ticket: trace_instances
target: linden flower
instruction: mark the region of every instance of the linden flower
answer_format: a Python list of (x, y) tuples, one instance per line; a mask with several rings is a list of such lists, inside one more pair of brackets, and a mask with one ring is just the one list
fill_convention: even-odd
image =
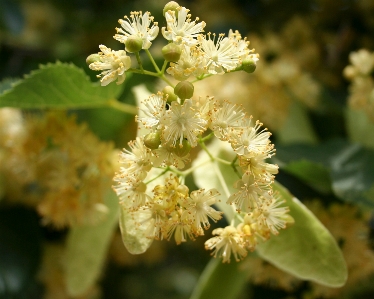
[(175, 207), (179, 202), (184, 200), (188, 195), (189, 190), (188, 187), (180, 183), (179, 178), (174, 175), (170, 174), (170, 176), (165, 179), (165, 185), (157, 185), (153, 190), (155, 200), (159, 200), (158, 204), (164, 205), (165, 211), (169, 212), (171, 211), (175, 211)]
[(118, 78), (117, 84), (123, 83), (126, 77), (126, 72), (131, 66), (131, 57), (127, 56), (124, 50), (115, 51), (108, 48), (104, 45), (100, 45), (99, 47), (102, 52), (98, 52), (100, 61), (97, 61), (90, 64), (89, 68), (96, 71), (102, 71), (101, 75), (97, 75), (97, 77), (101, 78), (101, 85), (105, 86), (114, 81)]
[(185, 163), (189, 161), (190, 159), (190, 155), (188, 152), (186, 155), (182, 156), (178, 156), (175, 152), (175, 148), (169, 144), (165, 144), (163, 145), (157, 149), (152, 151), (154, 153), (155, 157), (153, 161), (153, 163), (154, 167), (163, 166), (167, 166), (172, 165), (179, 169), (183, 169), (185, 167)]
[(188, 99), (190, 100), (185, 100), (184, 104), (182, 105), (175, 101), (171, 105), (170, 109), (166, 113), (162, 123), (167, 127), (163, 130), (163, 135), (166, 142), (171, 142), (174, 147), (179, 139), (179, 146), (183, 147), (182, 143), (185, 137), (193, 147), (197, 145), (197, 135), (198, 135), (207, 129), (205, 128), (207, 121), (201, 118), (198, 110), (193, 107), (192, 100)]
[(226, 72), (233, 70), (241, 64), (240, 56), (243, 54), (238, 50), (236, 43), (230, 38), (224, 36), (224, 34), (219, 34), (216, 41), (216, 34), (213, 34), (213, 40), (211, 37), (212, 34), (209, 33), (205, 36), (201, 35), (198, 37), (204, 56), (208, 59), (206, 66), (208, 73), (213, 74), (218, 74), (222, 75)]
[(214, 133), (216, 137), (223, 141), (227, 140), (228, 136), (228, 128), (232, 127), (236, 127), (240, 125), (242, 120), (245, 116), (245, 112), (241, 106), (235, 105), (225, 100), (222, 105), (216, 104), (211, 111), (211, 122), (209, 127)]
[(263, 220), (274, 235), (276, 235), (279, 233), (278, 230), (286, 228), (287, 219), (288, 215), (286, 215), (289, 211), (289, 207), (280, 207), (285, 201), (278, 197), (274, 197), (269, 200), (265, 201), (259, 210), (260, 210), (262, 215), (260, 216), (260, 220)]
[(273, 181), (274, 175), (278, 173), (278, 165), (265, 162), (265, 159), (272, 157), (275, 153), (275, 149), (274, 149), (273, 145), (269, 145), (266, 151), (259, 153), (255, 155), (250, 154), (248, 157), (246, 155), (238, 157), (240, 167), (245, 171), (250, 172), (255, 178), (263, 181), (269, 183)]
[(153, 157), (150, 150), (144, 145), (143, 141), (144, 140), (137, 136), (136, 140), (129, 142), (129, 147), (131, 148), (131, 152), (125, 149), (120, 154), (120, 163), (124, 165), (124, 166), (120, 168), (120, 172), (115, 176), (117, 177), (128, 178), (126, 177), (133, 176), (141, 180), (142, 180), (146, 177), (147, 173), (152, 167), (152, 163), (151, 161)]
[(184, 46), (180, 58), (177, 63), (171, 62), (169, 67), (166, 71), (176, 79), (181, 81), (186, 80), (192, 75), (196, 77), (201, 76), (205, 71), (204, 67), (205, 63), (203, 62), (204, 58), (201, 51), (194, 47)]
[(203, 233), (201, 225), (203, 225), (205, 229), (209, 229), (210, 225), (208, 218), (212, 219), (215, 222), (222, 218), (222, 212), (219, 212), (210, 206), (217, 202), (217, 198), (215, 198), (221, 194), (215, 189), (213, 189), (206, 191), (203, 189), (192, 191), (188, 200), (187, 209), (188, 214), (194, 219), (194, 229), (196, 233), (202, 235)]
[(250, 126), (251, 118), (248, 120), (250, 121), (244, 120), (243, 126), (238, 128), (234, 127), (230, 128), (229, 133), (229, 141), (231, 145), (235, 152), (239, 155), (247, 155), (247, 157), (268, 151), (270, 142), (269, 138), (271, 134), (266, 128), (260, 131), (262, 124), (257, 120), (254, 127)]
[(142, 123), (145, 127), (150, 129), (154, 128), (156, 129), (158, 125), (166, 110), (166, 102), (164, 98), (162, 93), (159, 92), (159, 93), (151, 95), (149, 98), (141, 102), (141, 103), (144, 107), (143, 109), (141, 106), (140, 110), (144, 113), (144, 117), (140, 117), (138, 116), (136, 117), (136, 121)]
[(186, 213), (182, 213), (182, 215), (180, 215), (181, 211), (174, 211), (173, 215), (169, 221), (167, 231), (167, 238), (169, 241), (171, 237), (174, 233), (174, 238), (176, 242), (177, 245), (181, 244), (182, 242), (186, 242), (188, 236), (191, 240), (195, 240), (193, 234), (191, 230), (191, 224), (189, 220), (186, 216)]
[(253, 217), (251, 212), (251, 214), (246, 214), (244, 217), (243, 222), (240, 223), (237, 227), (237, 229), (240, 234), (245, 245), (244, 246), (246, 249), (252, 252), (254, 251), (258, 243), (258, 235), (256, 229), (256, 221)]
[(146, 205), (146, 202), (150, 200), (150, 196), (145, 193), (146, 189), (146, 185), (141, 181), (134, 177), (130, 177), (124, 178), (120, 176), (115, 176), (113, 180), (118, 182), (118, 185), (112, 187), (121, 201), (119, 202), (124, 205), (124, 207), (128, 208), (131, 210), (135, 210), (142, 206)]
[(141, 11), (130, 12), (130, 18), (124, 16), (125, 20), (119, 19), (118, 21), (123, 28), (116, 28), (117, 34), (112, 37), (120, 42), (125, 44), (129, 36), (133, 36), (142, 39), (142, 49), (147, 49), (151, 47), (151, 42), (158, 36), (159, 30), (158, 23), (155, 21), (151, 28), (148, 28), (153, 20), (153, 17), (151, 17), (149, 12), (145, 12), (143, 16)]
[(241, 190), (231, 195), (227, 201), (228, 204), (235, 204), (238, 210), (249, 211), (256, 207), (261, 206), (261, 202), (260, 198), (263, 197), (269, 199), (271, 198), (271, 190), (268, 184), (259, 182), (256, 181), (254, 176), (247, 171), (243, 176), (241, 180), (238, 180), (235, 184), (236, 189)]
[(184, 44), (188, 46), (192, 46), (198, 43), (195, 38), (202, 32), (205, 26), (205, 22), (196, 23), (198, 20), (198, 18), (194, 21), (191, 22), (191, 15), (187, 13), (190, 11), (184, 7), (179, 7), (178, 18), (174, 11), (169, 11), (165, 13), (165, 17), (167, 22), (167, 28), (163, 27), (162, 32), (164, 38), (177, 44)]
[[(242, 39), (242, 37), (238, 30), (235, 30), (235, 32), (230, 29), (229, 32), (228, 37), (233, 40), (235, 40), (238, 53), (240, 59), (244, 59), (248, 54), (250, 52), (254, 50), (248, 50), (249, 43), (250, 42), (245, 39), (247, 38)], [(257, 59), (255, 62), (259, 59), (257, 57)]]
[(234, 255), (235, 260), (239, 261), (247, 255), (247, 251), (245, 250), (244, 245), (239, 232), (234, 226), (228, 226), (224, 228), (219, 228), (212, 231), (213, 235), (219, 235), (210, 239), (205, 242), (205, 249), (210, 250), (214, 249), (213, 253), (214, 257), (223, 257), (223, 263), (227, 262), (230, 263), (231, 255)]

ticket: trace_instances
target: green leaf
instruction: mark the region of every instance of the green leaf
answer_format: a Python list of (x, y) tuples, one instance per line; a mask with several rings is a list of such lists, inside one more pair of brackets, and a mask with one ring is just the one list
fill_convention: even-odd
[(78, 226), (71, 229), (68, 236), (67, 243), (65, 265), (66, 282), (68, 293), (72, 296), (78, 296), (86, 292), (97, 280), (102, 270), (105, 260), (107, 251), (110, 241), (118, 220), (118, 213), (119, 205), (117, 197), (111, 189), (106, 202), (109, 212), (104, 220), (96, 225), (90, 225)]
[(0, 107), (13, 107), (27, 109), (44, 109), (48, 108), (61, 109), (72, 109), (91, 108), (105, 106), (109, 100), (117, 98), (124, 88), (124, 84), (118, 86), (113, 83), (105, 87), (100, 86), (98, 83), (92, 83), (86, 75), (83, 70), (71, 64), (57, 62), (54, 64), (41, 65), (40, 69), (33, 71), (23, 79), (15, 83), (12, 88), (7, 90), (0, 95)]
[(313, 145), (301, 145), (277, 146), (277, 154), (274, 158), (273, 161), (279, 164), (280, 168), (296, 176), (317, 190), (324, 193), (328, 192), (328, 186), (331, 182), (331, 188), (335, 195), (343, 200), (358, 204), (363, 204), (372, 208), (374, 207), (374, 150), (365, 148), (358, 144), (352, 144), (344, 140), (334, 140), (317, 146)]
[[(227, 264), (222, 263), (221, 259), (212, 258), (202, 273), (196, 286), (190, 298), (191, 299), (205, 299), (218, 298), (233, 299), (237, 298), (242, 292), (247, 283), (248, 276), (242, 266), (244, 264), (235, 262)], [(249, 298), (247, 294), (246, 298)]]
[(331, 167), (332, 186), (335, 194), (344, 200), (358, 204), (364, 204), (374, 209), (374, 150), (365, 149), (357, 144), (353, 144), (345, 148), (339, 153), (332, 158)]
[(297, 177), (309, 185), (316, 190), (324, 194), (327, 194), (331, 193), (331, 182), (329, 169), (321, 164), (316, 163), (306, 160), (302, 160), (296, 161), (290, 163), (286, 166), (283, 169)]
[(293, 226), (281, 231), (278, 236), (273, 236), (267, 241), (261, 244), (257, 247), (257, 251), (260, 256), (277, 267), (301, 279), (310, 280), (329, 287), (340, 287), (345, 284), (347, 277), (347, 268), (342, 254), (336, 242), (329, 232), (313, 214), (298, 200), (290, 194), (288, 190), (278, 183), (274, 183), (274, 190), (277, 190), (285, 200), (290, 209), (290, 215), (294, 218), (295, 222)]
[(13, 84), (15, 84), (18, 80), (19, 82), (19, 79), (7, 78), (3, 79), (0, 83), (0, 95), (6, 91), (7, 90), (11, 89)]

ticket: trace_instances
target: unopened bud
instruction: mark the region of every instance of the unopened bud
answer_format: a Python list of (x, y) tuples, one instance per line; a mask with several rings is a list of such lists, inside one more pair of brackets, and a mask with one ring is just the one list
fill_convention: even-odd
[(191, 148), (191, 147), (190, 143), (186, 140), (185, 139), (182, 141), (182, 145), (177, 144), (175, 148), (173, 148), (173, 153), (180, 157), (184, 157), (190, 152)]
[(96, 62), (100, 62), (100, 55), (98, 54), (93, 54), (89, 55), (86, 59), (86, 61), (87, 65), (91, 65), (89, 64)]
[(162, 89), (162, 93), (163, 93), (165, 97), (167, 94), (167, 102), (171, 103), (172, 102), (178, 99), (177, 98), (177, 97), (174, 92), (174, 88), (170, 86), (165, 86), (163, 90)]
[(152, 149), (157, 149), (161, 143), (160, 136), (159, 132), (154, 132), (147, 134), (144, 138), (144, 145), (149, 148)]
[(165, 60), (169, 62), (177, 62), (180, 58), (182, 51), (181, 47), (173, 43), (170, 43), (168, 44), (162, 48), (162, 53)]
[(138, 52), (142, 49), (142, 45), (143, 43), (142, 39), (136, 36), (129, 36), (126, 41), (125, 44), (125, 48), (127, 52), (134, 53)]
[(255, 71), (256, 67), (256, 63), (258, 60), (257, 56), (253, 55), (248, 55), (242, 62), (242, 67), (245, 72), (249, 73), (253, 73)]
[(167, 3), (164, 7), (163, 12), (164, 17), (165, 15), (165, 13), (169, 11), (170, 9), (170, 11), (174, 11), (176, 15), (177, 18), (178, 10), (178, 9), (180, 6), (177, 2), (173, 1), (171, 1)]
[(190, 99), (193, 95), (194, 91), (194, 87), (192, 83), (188, 81), (181, 81), (176, 85), (174, 89), (174, 93), (183, 101), (186, 99)]

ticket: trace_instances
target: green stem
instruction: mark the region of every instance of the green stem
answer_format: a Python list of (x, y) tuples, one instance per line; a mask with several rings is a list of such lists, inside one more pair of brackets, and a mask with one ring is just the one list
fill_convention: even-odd
[(235, 164), (238, 158), (238, 156), (236, 156), (230, 164), (234, 171), (238, 176), (239, 178), (243, 178), (242, 177), (238, 171)]
[(161, 72), (154, 59), (153, 58), (153, 57), (147, 48), (146, 50), (145, 48), (145, 51), (147, 54), (151, 62), (158, 73), (160, 76)]
[(162, 67), (161, 72), (163, 75), (165, 72), (166, 68), (168, 64), (168, 61), (165, 60)]
[(146, 185), (162, 176), (163, 175), (171, 169), (168, 167), (163, 170), (165, 171), (163, 171), (158, 175), (150, 180), (144, 183), (146, 184)]
[(196, 79), (190, 82), (193, 83), (194, 83), (202, 80), (209, 77), (213, 76), (213, 74), (208, 74), (206, 75), (204, 74), (198, 77), (196, 77)]
[(199, 142), (199, 143), (202, 149), (207, 153), (213, 163), (215, 160), (215, 159), (211, 153), (209, 151), (206, 146), (204, 142), (200, 141)]
[(130, 114), (136, 115), (138, 112), (138, 110), (136, 106), (131, 105), (123, 103), (115, 99), (112, 99), (107, 102), (108, 106), (119, 111)]
[(142, 70), (144, 70), (142, 64), (140, 57), (139, 52), (137, 52), (135, 53), (136, 57), (140, 70), (144, 71)]
[(216, 157), (214, 157), (214, 160), (223, 164), (228, 165), (232, 165), (232, 162), (227, 161), (223, 159)]
[(148, 75), (156, 77), (160, 77), (158, 73), (145, 70), (136, 69), (130, 68), (132, 69), (128, 69), (127, 72), (130, 72), (135, 73)]
[(199, 142), (200, 140), (200, 142), (204, 142), (210, 139), (214, 136), (214, 132), (211, 132), (210, 134), (202, 138), (200, 138)]

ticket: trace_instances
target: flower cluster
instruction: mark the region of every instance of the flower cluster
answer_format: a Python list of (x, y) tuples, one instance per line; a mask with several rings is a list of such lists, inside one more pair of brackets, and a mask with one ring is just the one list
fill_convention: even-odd
[[(189, 163), (191, 150), (199, 145), (209, 154), (211, 162), (231, 164), (234, 173), (238, 175), (238, 180), (235, 184), (236, 192), (229, 194), (223, 204), (231, 205), (236, 216), (226, 228), (220, 228), (213, 231), (216, 236), (206, 242), (206, 249), (214, 249), (213, 255), (223, 257), (223, 262), (229, 262), (232, 254), (238, 260), (245, 256), (248, 250), (254, 250), (258, 242), (267, 240), (271, 234), (278, 234), (278, 230), (286, 227), (286, 223), (291, 221), (287, 213), (289, 208), (279, 206), (284, 202), (272, 191), (272, 184), (279, 167), (266, 161), (276, 153), (270, 141), (270, 134), (260, 121), (255, 121), (244, 111), (243, 107), (226, 101), (221, 102), (210, 96), (194, 98), (194, 81), (188, 81), (192, 75), (193, 80), (201, 80), (216, 75), (243, 70), (248, 73), (254, 72), (259, 56), (248, 48), (249, 42), (237, 31), (230, 30), (227, 36), (223, 34), (202, 34), (206, 23), (192, 20), (188, 9), (172, 1), (164, 7), (166, 25), (161, 31), (168, 44), (162, 48), (162, 54), (165, 59), (164, 65), (159, 69), (148, 49), (160, 30), (149, 13), (132, 12), (130, 17), (119, 21), (122, 27), (113, 38), (125, 44), (125, 50), (107, 51), (103, 45), (101, 54), (88, 57), (89, 68), (102, 71), (102, 86), (118, 78), (118, 83), (122, 83), (126, 71), (159, 77), (168, 84), (164, 89), (141, 101), (136, 119), (141, 130), (136, 139), (129, 142), (129, 149), (124, 149), (120, 155), (121, 168), (114, 178), (115, 183), (113, 187), (119, 198), (123, 211), (133, 219), (136, 227), (149, 239), (170, 239), (173, 235), (177, 244), (204, 234), (204, 230), (210, 228), (209, 220), (216, 222), (224, 214), (212, 206), (221, 204), (221, 194), (214, 188), (203, 188), (191, 191), (184, 182), (187, 175), (194, 172), (195, 166), (185, 169)], [(214, 137), (229, 144), (236, 155), (234, 161), (226, 161), (210, 154), (204, 142)], [(144, 70), (139, 53), (140, 49), (146, 51), (156, 71)], [(125, 52), (135, 53), (139, 68), (130, 68)], [(167, 78), (165, 72), (180, 82), (175, 85)]]
[(0, 109), (0, 115), (4, 125), (1, 136), (0, 149), (2, 156), (2, 161), (0, 169), (3, 173), (6, 186), (6, 196), (15, 201), (22, 202), (35, 207), (45, 224), (51, 224), (57, 227), (66, 227), (81, 224), (89, 224), (96, 223), (106, 215), (108, 210), (104, 202), (105, 195), (110, 185), (110, 179), (115, 171), (116, 165), (114, 158), (117, 153), (113, 148), (113, 144), (100, 142), (90, 131), (86, 124), (77, 124), (75, 117), (67, 115), (61, 112), (49, 112), (42, 116), (29, 115), (23, 119), (20, 110), (8, 109)]
[[(163, 37), (170, 43), (164, 48), (163, 53), (166, 60), (171, 62), (167, 72), (179, 81), (186, 80), (191, 76), (201, 79), (205, 76), (221, 74), (239, 69), (246, 69), (243, 62), (254, 66), (258, 60), (258, 54), (254, 54), (254, 49), (249, 49), (249, 42), (241, 36), (239, 32), (230, 30), (227, 37), (224, 33), (218, 35), (209, 33), (204, 35), (205, 22), (198, 22), (198, 18), (192, 22), (188, 9), (179, 5), (172, 1), (165, 6), (164, 13), (167, 26), (161, 29)], [(135, 11), (130, 13), (130, 18), (126, 16), (118, 21), (122, 28), (116, 28), (117, 33), (113, 38), (125, 45), (125, 50), (114, 51), (103, 45), (99, 46), (101, 52), (88, 56), (87, 62), (92, 70), (101, 71), (101, 85), (106, 85), (118, 79), (117, 84), (121, 84), (125, 79), (125, 72), (131, 70), (131, 59), (126, 53), (136, 53), (138, 59), (138, 51), (143, 50), (148, 51), (159, 32), (158, 24), (148, 12)]]
[(374, 54), (365, 49), (362, 49), (356, 52), (352, 52), (349, 56), (350, 63), (344, 70), (344, 76), (352, 82), (350, 88), (350, 95), (348, 101), (350, 106), (354, 109), (364, 110), (370, 118), (373, 123), (374, 121), (374, 80), (373, 76), (374, 66)]

